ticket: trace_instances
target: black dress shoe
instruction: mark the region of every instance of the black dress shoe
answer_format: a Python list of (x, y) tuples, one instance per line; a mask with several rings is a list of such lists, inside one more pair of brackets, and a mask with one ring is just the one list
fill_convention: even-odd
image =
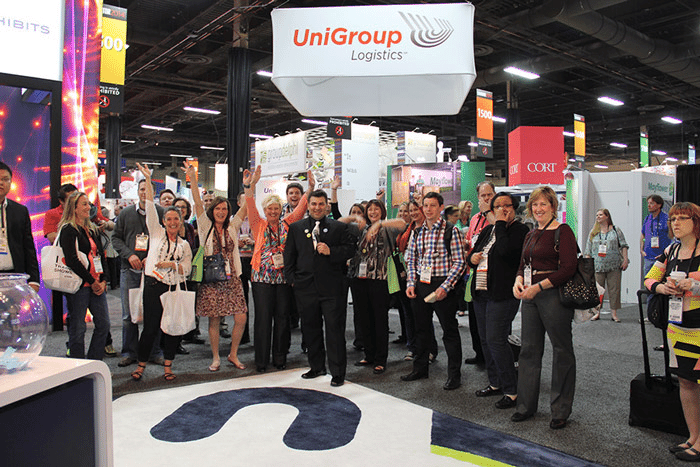
[(401, 335), (397, 337), (399, 338), (393, 340), (392, 343), (397, 344), (403, 344), (407, 342), (406, 337), (402, 335)]
[(477, 397), (485, 397), (499, 395), (503, 394), (502, 390), (499, 388), (494, 388), (490, 385), (486, 387), (486, 388), (478, 390), (475, 393)]
[(305, 373), (300, 376), (304, 379), (312, 379), (317, 377), (326, 375), (327, 373), (326, 369), (319, 370), (317, 371), (312, 369)]
[(262, 366), (257, 366), (256, 370), (257, 370), (258, 373), (262, 373), (266, 372), (266, 368)]
[(484, 359), (482, 358), (473, 357), (471, 358), (466, 358), (464, 362), (465, 364), (482, 365), (485, 363)]
[(567, 420), (565, 419), (552, 419), (549, 424), (550, 428), (555, 430), (565, 428), (567, 424)]
[(444, 391), (445, 390), (453, 390), (459, 388), (461, 385), (461, 381), (459, 378), (455, 377), (449, 377), (443, 386)]
[(225, 329), (220, 329), (219, 333), (221, 338), (231, 338), (231, 333), (229, 332)]
[(495, 407), (499, 409), (506, 409), (516, 407), (517, 404), (517, 400), (504, 395), (500, 400), (495, 403)]
[(274, 367), (278, 370), (285, 370), (286, 368), (286, 364), (279, 364)]
[(511, 417), (511, 421), (516, 422), (521, 422), (529, 419), (532, 418), (533, 414), (526, 414), (518, 412), (515, 412)]
[(201, 345), (205, 343), (204, 339), (198, 338), (199, 337), (195, 337), (191, 339), (183, 339), (183, 341), (181, 342), (188, 344), (194, 344)]
[(344, 378), (340, 376), (333, 376), (330, 384), (333, 387), (338, 387), (343, 385), (344, 383)]
[(176, 350), (176, 354), (185, 355), (187, 355), (191, 353), (181, 345), (178, 345), (177, 349)]
[(428, 377), (428, 373), (423, 373), (415, 372), (416, 371), (412, 372), (407, 375), (402, 376), (399, 378), (403, 381), (413, 381), (421, 379), (427, 379)]

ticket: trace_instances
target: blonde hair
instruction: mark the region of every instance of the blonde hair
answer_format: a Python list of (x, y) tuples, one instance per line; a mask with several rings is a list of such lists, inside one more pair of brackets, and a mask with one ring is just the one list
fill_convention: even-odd
[(270, 194), (264, 198), (261, 204), (263, 208), (267, 208), (269, 205), (274, 204), (278, 204), (281, 208), (283, 203), (282, 202), (280, 197), (276, 194)]
[[(596, 219), (596, 221), (588, 237), (592, 240), (597, 234), (601, 232), (601, 228), (600, 224)], [(596, 214), (599, 212), (603, 212), (606, 216), (608, 218), (608, 222), (610, 226), (614, 226), (613, 225), (612, 219), (610, 213), (607, 209), (604, 208), (596, 210)]]
[(534, 201), (541, 197), (548, 201), (552, 207), (553, 212), (552, 213), (553, 218), (557, 218), (558, 205), (558, 201), (557, 196), (553, 189), (549, 186), (542, 186), (534, 189), (530, 195), (527, 204), (527, 212), (528, 216), (534, 218), (532, 211), (532, 205)]
[(82, 196), (88, 197), (85, 192), (75, 191), (66, 200), (62, 217), (58, 225), (57, 229), (60, 233), (61, 228), (66, 224), (70, 225), (79, 231), (81, 226), (82, 227), (96, 234), (99, 232), (97, 227), (88, 216), (83, 225), (79, 225), (76, 220), (76, 212), (77, 204)]

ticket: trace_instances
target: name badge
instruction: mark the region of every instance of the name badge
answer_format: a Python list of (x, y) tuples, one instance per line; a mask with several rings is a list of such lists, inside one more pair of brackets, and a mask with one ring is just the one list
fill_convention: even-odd
[(100, 256), (94, 256), (93, 259), (93, 263), (95, 270), (96, 274), (100, 274), (104, 272), (103, 267)]
[(164, 276), (163, 275), (158, 269), (154, 269), (153, 272), (154, 277), (156, 277), (159, 281), (163, 281)]
[(601, 244), (599, 245), (598, 256), (601, 257), (606, 257), (607, 253), (607, 244)]
[(7, 255), (9, 251), (8, 243), (7, 238), (3, 236), (4, 237), (0, 237), (0, 255)]
[(135, 249), (137, 251), (147, 251), (148, 249), (148, 240), (149, 236), (144, 234), (140, 234), (136, 236)]
[(669, 297), (669, 322), (677, 324), (682, 324), (683, 302), (682, 297), (675, 297)]
[(229, 262), (228, 259), (225, 262), (225, 272), (227, 276), (227, 277), (231, 277), (232, 273), (231, 272), (231, 267)]
[(367, 264), (366, 262), (362, 262), (359, 264), (358, 271), (358, 278), (366, 278), (367, 274)]
[(420, 282), (429, 284), (431, 281), (431, 267), (429, 266), (423, 266), (421, 267), (420, 278)]
[(524, 268), (523, 272), (524, 274), (524, 278), (523, 282), (525, 287), (530, 287), (532, 284), (532, 269), (530, 265), (526, 265)]
[(280, 253), (276, 253), (272, 255), (273, 267), (276, 269), (280, 269), (284, 267), (284, 262), (283, 255)]
[(653, 248), (659, 248), (659, 237), (657, 236), (653, 236), (651, 239), (651, 245), (649, 245)]

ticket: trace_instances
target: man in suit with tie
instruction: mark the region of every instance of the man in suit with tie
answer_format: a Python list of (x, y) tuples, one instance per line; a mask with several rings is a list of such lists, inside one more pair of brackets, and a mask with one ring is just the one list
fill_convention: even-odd
[(12, 172), (9, 166), (0, 160), (0, 272), (8, 272), (25, 273), (29, 275), (28, 283), (35, 291), (39, 291), (39, 269), (36, 250), (32, 234), (30, 216), (26, 207), (7, 198), (12, 184)]
[[(328, 354), (328, 364), (332, 377), (330, 386), (341, 386), (344, 382), (347, 361), (345, 342), (346, 304), (343, 299), (343, 278), (342, 267), (348, 259), (353, 256), (356, 246), (348, 231), (347, 225), (326, 217), (328, 199), (325, 191), (317, 190), (310, 193), (308, 204), (309, 217), (293, 223), (290, 227), (284, 252), (284, 268), (287, 282), (293, 286), (298, 309), (301, 317), (303, 335), (308, 347), (308, 360), (311, 369), (301, 377), (307, 379), (315, 378), (326, 374), (326, 349)], [(324, 348), (323, 334), (324, 322), (326, 331)]]

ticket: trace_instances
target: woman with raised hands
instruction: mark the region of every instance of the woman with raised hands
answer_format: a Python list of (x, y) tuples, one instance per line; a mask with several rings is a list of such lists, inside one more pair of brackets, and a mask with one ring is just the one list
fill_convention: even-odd
[(237, 354), (240, 341), (244, 331), (247, 317), (247, 308), (240, 277), (242, 269), (238, 245), (238, 233), (248, 211), (245, 203), (231, 219), (232, 207), (226, 198), (216, 197), (206, 211), (198, 187), (197, 169), (186, 161), (184, 169), (192, 184), (192, 193), (197, 221), (200, 244), (205, 246), (205, 256), (223, 254), (226, 271), (226, 280), (218, 282), (202, 283), (199, 288), (195, 307), (197, 316), (209, 318), (208, 330), (213, 357), (209, 370), (213, 372), (220, 370), (219, 341), (219, 324), (222, 316), (234, 316), (234, 328), (232, 333), (230, 350), (227, 360), (238, 369), (244, 370), (246, 366), (239, 361)]
[[(191, 270), (192, 252), (189, 243), (178, 235), (182, 224), (182, 216), (178, 208), (170, 206), (165, 209), (163, 216), (163, 223), (165, 227), (161, 225), (154, 201), (154, 193), (151, 177), (152, 172), (147, 166), (137, 163), (138, 168), (145, 178), (146, 196), (145, 206), (146, 222), (150, 236), (150, 243), (144, 269), (143, 310), (144, 308), (143, 328), (138, 345), (138, 368), (130, 375), (137, 381), (142, 379), (151, 349), (158, 334), (164, 310), (161, 300), (163, 294), (176, 288), (179, 284), (184, 289), (184, 283)], [(164, 363), (164, 379), (170, 382), (177, 377), (172, 371), (172, 364), (182, 336), (174, 336), (163, 332), (162, 336)]]
[(307, 209), (309, 195), (315, 188), (315, 179), (311, 171), (307, 173), (309, 186), (305, 196), (301, 198), (294, 211), (282, 218), (282, 200), (277, 194), (270, 194), (263, 199), (262, 205), (265, 218), (261, 217), (255, 202), (255, 188), (261, 174), (261, 165), (253, 172), (245, 170), (243, 176), (243, 184), (250, 225), (255, 241), (255, 245), (251, 262), (252, 271), (251, 278), (253, 297), (255, 304), (254, 343), (256, 368), (258, 372), (265, 372), (270, 361), (270, 351), (272, 347), (272, 363), (279, 370), (286, 369), (286, 358), (290, 337), (290, 308), (294, 299), (292, 288), (287, 284), (284, 274), (283, 253), (290, 224), (302, 219)]

